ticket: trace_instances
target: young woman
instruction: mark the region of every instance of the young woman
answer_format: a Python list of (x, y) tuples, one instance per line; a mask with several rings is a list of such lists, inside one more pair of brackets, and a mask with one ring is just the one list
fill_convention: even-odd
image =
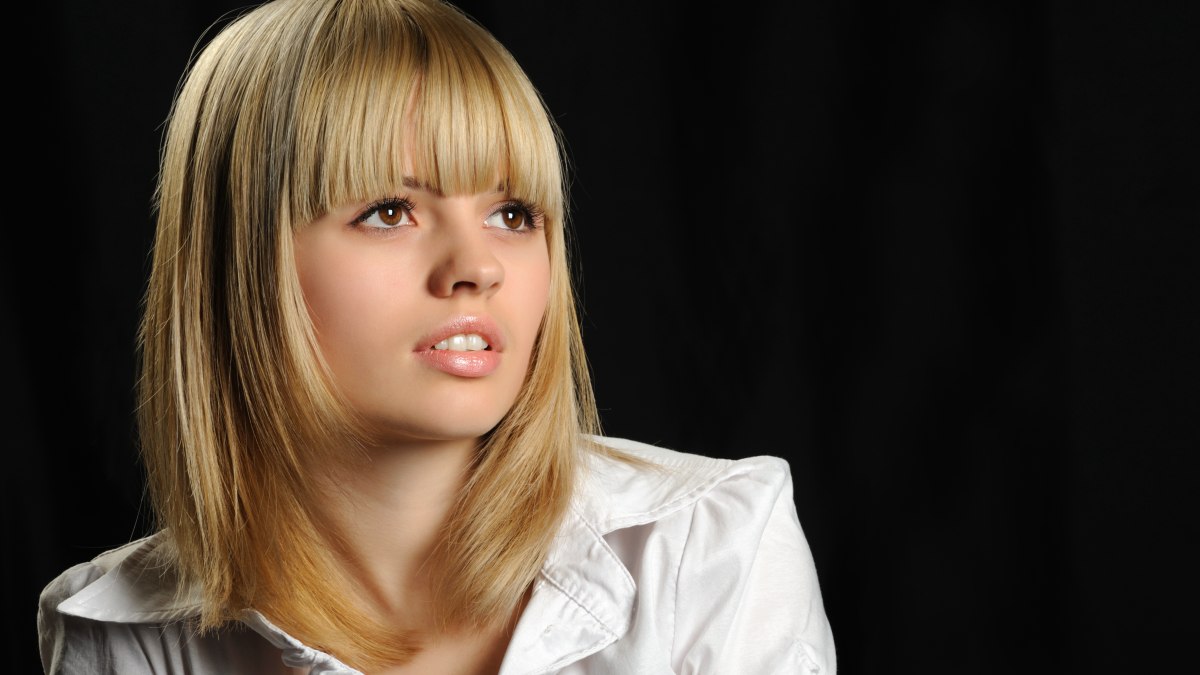
[(247, 13), (218, 34), (197, 57), (176, 98), (162, 152), (154, 259), (141, 332), (140, 431), (159, 532), (65, 571), (43, 591), (38, 619), (44, 668), (51, 673), (833, 673), (836, 661), (812, 561), (795, 513), (787, 464), (775, 458), (715, 460), (599, 435), (568, 271), (562, 165), (555, 129), (539, 97), (511, 56), (485, 31), (450, 6), (430, 0), (277, 0)]

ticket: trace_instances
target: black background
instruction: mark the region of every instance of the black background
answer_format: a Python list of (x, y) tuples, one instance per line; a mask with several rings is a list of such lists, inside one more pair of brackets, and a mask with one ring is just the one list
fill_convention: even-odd
[[(1195, 559), (1184, 552), (1196, 538), (1200, 331), (1197, 20), (1188, 3), (861, 2), (546, 2), (462, 2), (512, 51), (542, 93), (569, 142), (586, 340), (607, 433), (713, 456), (778, 455), (792, 462), (798, 510), (815, 555), (843, 673), (1162, 672), (1195, 659)], [(149, 205), (163, 120), (195, 40), (236, 2), (62, 2), (34, 21), (10, 23), (36, 45), (15, 59), (8, 164), (12, 173), (0, 295), (6, 374), (6, 530), (14, 543), (4, 556), (4, 603), (19, 670), (36, 671), (34, 618), (37, 591), (61, 570), (148, 531), (132, 425), (134, 339), (152, 232)]]

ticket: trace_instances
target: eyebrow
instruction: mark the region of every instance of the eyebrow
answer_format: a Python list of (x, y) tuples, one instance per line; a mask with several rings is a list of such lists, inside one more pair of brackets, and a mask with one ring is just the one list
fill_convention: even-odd
[(434, 188), (434, 187), (411, 176), (404, 176), (402, 179), (402, 185), (407, 188), (430, 192), (440, 197), (444, 196), (441, 190)]
[[(404, 176), (402, 179), (402, 186), (410, 189), (421, 190), (432, 193), (440, 197), (445, 197), (444, 193), (440, 190), (435, 188), (431, 185), (412, 176)], [(506, 193), (507, 191), (503, 181), (496, 186), (494, 191), (498, 193)]]

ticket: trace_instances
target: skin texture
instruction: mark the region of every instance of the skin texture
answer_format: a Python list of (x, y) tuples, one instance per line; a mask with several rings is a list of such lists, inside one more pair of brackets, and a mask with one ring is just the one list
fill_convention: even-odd
[[(346, 545), (345, 558), (352, 575), (360, 581), (364, 597), (397, 626), (422, 625), (422, 607), (429, 604), (421, 571), (459, 488), (480, 436), (494, 427), (512, 406), (522, 386), (549, 294), (550, 263), (543, 229), (515, 230), (503, 207), (511, 201), (501, 192), (444, 196), (423, 188), (415, 178), (386, 198), (404, 197), (412, 204), (411, 212), (386, 208), (356, 224), (370, 203), (350, 204), (332, 210), (296, 232), (294, 252), (301, 285), (327, 362), (352, 405), (370, 420), (379, 437), (365, 464), (351, 464), (316, 479), (329, 483), (321, 509)], [(464, 378), (435, 369), (416, 355), (424, 336), (447, 321), (460, 315), (488, 316), (502, 334), (504, 344), (496, 370), (482, 377)], [(444, 636), (396, 672), (495, 672), (508, 641), (508, 629), (500, 625), (474, 633)]]

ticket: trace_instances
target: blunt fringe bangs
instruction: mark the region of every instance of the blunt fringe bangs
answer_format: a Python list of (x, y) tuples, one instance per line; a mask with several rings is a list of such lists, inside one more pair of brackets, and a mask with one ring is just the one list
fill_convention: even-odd
[[(487, 33), (450, 6), (421, 3), (363, 2), (342, 4), (313, 39), (304, 58), (288, 76), (300, 93), (293, 109), (295, 138), (286, 145), (294, 154), (288, 164), (309, 174), (291, 177), (291, 215), (296, 222), (309, 222), (331, 207), (395, 192), (407, 176), (442, 194), (464, 194), (494, 189), (499, 181), (512, 196), (527, 200), (557, 216), (553, 226), (560, 227), (563, 208), (563, 185), (557, 137), (542, 102), (509, 53)], [(404, 167), (396, 160), (408, 156), (413, 165)]]
[[(157, 229), (140, 333), (139, 430), (153, 508), (168, 540), (163, 553), (181, 576), (180, 593), (198, 598), (200, 631), (217, 629), (253, 608), (297, 638), (365, 671), (410, 659), (428, 633), (493, 622), (511, 615), (540, 568), (578, 480), (580, 447), (604, 452), (586, 437), (600, 432), (571, 286), (567, 252), (563, 166), (556, 129), (535, 89), (508, 52), (491, 35), (453, 7), (433, 0), (277, 0), (249, 11), (228, 24), (196, 55), (177, 93), (164, 139), (155, 203)], [(435, 569), (436, 626), (400, 630), (384, 624), (344, 572), (330, 530), (322, 525), (306, 474), (370, 442), (370, 433), (340, 393), (320, 350), (296, 275), (291, 236), (332, 207), (398, 194), (408, 180), (447, 195), (502, 189), (544, 211), (551, 267), (550, 297), (523, 388), (510, 412), (484, 438), (469, 480), (445, 527)]]

